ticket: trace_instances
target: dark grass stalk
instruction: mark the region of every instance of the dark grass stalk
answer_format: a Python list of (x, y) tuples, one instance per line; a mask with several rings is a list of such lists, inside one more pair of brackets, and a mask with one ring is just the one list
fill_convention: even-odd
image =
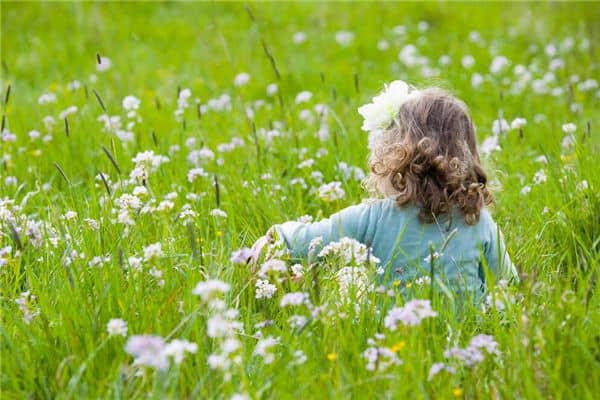
[(6, 93), (4, 101), (4, 105), (7, 106), (8, 103), (10, 98), (11, 91), (11, 87), (10, 83), (7, 87)]
[(320, 75), (320, 79), (323, 84), (325, 83), (325, 74), (321, 71), (319, 75)]
[(337, 152), (338, 148), (338, 144), (337, 129), (334, 129), (332, 130), (333, 134), (333, 143), (336, 150)]
[(94, 89), (92, 89), (92, 91), (97, 99), (103, 111), (108, 114), (107, 110), (104, 104), (104, 103), (101, 98), (97, 91)]
[(590, 280), (590, 283), (588, 289), (586, 290), (586, 294), (585, 299), (586, 309), (590, 309), (589, 308), (590, 301), (597, 288), (597, 271), (594, 271), (594, 272)]
[(204, 267), (204, 255), (203, 250), (202, 243), (200, 240), (198, 248), (199, 252), (199, 257), (200, 265), (202, 266), (201, 270), (204, 272), (206, 272), (205, 268)]
[(184, 118), (183, 117), (182, 124), (183, 131), (186, 131), (187, 128), (186, 119)]
[(161, 108), (161, 104), (159, 99), (158, 96), (155, 96), (154, 100), (155, 104), (155, 108), (158, 110), (162, 109)]
[(96, 54), (96, 56), (97, 64), (100, 65), (101, 63), (101, 57), (98, 51)]
[(569, 107), (569, 105), (573, 102), (574, 98), (574, 84), (572, 83), (568, 85), (568, 99), (566, 103), (567, 107), (568, 109)]
[(285, 110), (285, 107), (282, 95), (280, 91), (278, 91), (278, 95), (277, 93), (279, 105), (283, 115), (284, 112)]
[(246, 12), (252, 23), (256, 23), (256, 20), (254, 15), (249, 5), (245, 5), (244, 8)]
[(178, 85), (177, 87), (177, 91), (176, 100), (178, 100), (181, 92), (181, 85)]
[(122, 246), (119, 246), (118, 253), (118, 260), (120, 268), (123, 269), (124, 267), (124, 254)]
[(101, 172), (99, 172), (99, 174), (106, 190), (110, 198), (111, 194), (111, 191), (107, 181), (103, 173)]
[(67, 137), (70, 137), (70, 131), (68, 119), (66, 116), (64, 119), (65, 133)]
[(354, 73), (354, 86), (356, 93), (360, 93), (359, 82), (359, 80), (358, 73)]
[(337, 101), (337, 92), (335, 87), (332, 87), (331, 91), (333, 100), (334, 102)]
[(269, 60), (272, 68), (274, 72), (277, 79), (277, 80), (281, 80), (281, 76), (278, 69), (276, 62), (265, 41), (263, 38), (262, 43), (263, 49), (265, 53), (265, 54)]
[(192, 259), (195, 260), (200, 259), (198, 249), (196, 243), (196, 239), (194, 230), (193, 225), (190, 221), (187, 225), (188, 235), (190, 243), (190, 245), (192, 253)]
[(20, 238), (19, 234), (16, 228), (12, 222), (8, 220), (8, 223), (10, 230), (9, 234), (14, 243), (17, 250), (22, 250), (23, 248), (22, 242)]
[(435, 259), (434, 254), (435, 252), (432, 245), (430, 245), (429, 254), (430, 252), (430, 269), (429, 273), (430, 277), (430, 289), (429, 298), (431, 303), (433, 303), (434, 291), (434, 269)]
[(315, 304), (319, 304), (320, 302), (320, 289), (319, 272), (320, 268), (317, 265), (313, 264), (311, 269), (313, 281), (313, 290), (315, 298)]
[(89, 101), (89, 92), (87, 84), (84, 85), (84, 90), (86, 101)]
[(158, 142), (156, 134), (154, 129), (152, 129), (151, 132), (151, 137), (155, 146), (158, 147)]
[(70, 186), (70, 181), (66, 175), (64, 171), (59, 165), (58, 163), (54, 162), (53, 163), (53, 164), (58, 171), (64, 179), (68, 186)]
[(0, 132), (3, 132), (6, 126), (6, 117), (5, 113), (2, 117), (1, 125), (0, 128)]
[(114, 157), (110, 151), (111, 150), (107, 149), (104, 145), (102, 145), (102, 149), (111, 162), (115, 169), (117, 170), (118, 174), (121, 174), (121, 171)]
[(260, 164), (261, 154), (260, 147), (257, 134), (256, 126), (254, 122), (251, 123), (254, 142), (255, 142), (256, 154), (257, 165), (260, 171), (261, 162)]
[(197, 105), (197, 114), (198, 120), (201, 120), (202, 118), (202, 114), (201, 105), (199, 102)]
[(586, 124), (587, 130), (586, 132), (588, 137), (591, 137), (591, 122), (589, 119)]
[(72, 270), (69, 265), (63, 264), (64, 266), (68, 281), (71, 288), (72, 289), (74, 289), (74, 280)]

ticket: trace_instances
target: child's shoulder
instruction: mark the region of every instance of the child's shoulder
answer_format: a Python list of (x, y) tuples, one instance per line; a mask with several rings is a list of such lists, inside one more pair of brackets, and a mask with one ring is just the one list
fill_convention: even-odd
[[(389, 196), (384, 198), (371, 198), (365, 199), (356, 207), (366, 208), (377, 212), (382, 216), (400, 216), (413, 220), (418, 220), (419, 207), (413, 204), (401, 206), (398, 205), (394, 196)], [(490, 210), (484, 206), (480, 211), (479, 221), (470, 227), (486, 230), (496, 230), (496, 224)], [(464, 222), (461, 211), (455, 210), (456, 215), (452, 215), (452, 219), (458, 217), (460, 221)], [(451, 216), (440, 216), (440, 219), (448, 218)]]
[(487, 207), (483, 207), (480, 211), (480, 214), (478, 223), (483, 226), (491, 228), (495, 227), (495, 222), (493, 217), (490, 211)]
[(401, 217), (415, 216), (418, 210), (416, 206), (410, 205), (399, 206), (394, 196), (390, 196), (382, 198), (370, 198), (362, 200), (361, 206), (373, 210), (383, 217), (385, 216), (392, 217), (390, 216)]

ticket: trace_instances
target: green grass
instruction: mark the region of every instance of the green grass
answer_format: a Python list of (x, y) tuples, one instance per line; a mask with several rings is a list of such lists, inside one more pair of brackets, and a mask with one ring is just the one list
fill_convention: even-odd
[[(235, 393), (246, 393), (252, 398), (567, 398), (594, 398), (600, 391), (600, 305), (596, 288), (600, 251), (599, 91), (583, 91), (570, 77), (597, 78), (600, 7), (593, 3), (527, 4), (288, 4), (163, 4), (1, 3), (2, 109), (8, 131), (16, 134), (16, 142), (0, 142), (0, 201), (12, 200), (21, 207), (12, 222), (1, 213), (0, 249), (12, 246), (0, 271), (1, 398), (229, 398)], [(503, 312), (466, 307), (457, 311), (437, 296), (432, 303), (439, 316), (389, 333), (382, 324), (387, 307), (404, 302), (373, 293), (357, 307), (332, 305), (331, 283), (323, 282), (319, 299), (307, 283), (281, 285), (273, 300), (255, 299), (251, 272), (228, 261), (233, 250), (251, 245), (270, 225), (307, 214), (320, 218), (366, 197), (358, 181), (344, 181), (336, 167), (340, 161), (366, 169), (366, 138), (357, 109), (393, 79), (404, 79), (419, 86), (442, 85), (468, 103), (481, 141), (491, 135), (492, 122), (501, 114), (509, 121), (519, 116), (528, 119), (521, 138), (515, 129), (500, 136), (501, 149), (485, 159), (485, 166), (498, 188), (493, 213), (504, 232), (510, 252), (523, 278), (510, 292), (514, 301)], [(239, 333), (241, 363), (230, 368), (231, 380), (207, 365), (207, 358), (220, 344), (206, 335), (209, 312), (191, 290), (209, 276), (232, 284), (225, 301), (239, 310), (245, 333)], [(136, 153), (149, 150), (165, 156), (174, 144), (182, 148), (148, 178), (147, 187), (158, 204), (170, 191), (178, 194), (171, 211), (136, 216), (127, 233), (111, 212), (120, 196), (133, 188), (119, 185), (128, 179)], [(147, 370), (135, 377), (132, 357), (123, 350), (127, 338), (107, 336), (106, 324), (112, 317), (126, 320), (130, 335), (153, 334), (197, 342), (199, 350), (165, 371)], [(475, 334), (492, 334), (502, 353), (477, 365), (426, 379), (432, 363), (444, 360), (443, 351), (455, 344), (465, 346)], [(289, 329), (290, 310), (278, 307), (283, 290), (310, 290), (314, 304), (330, 299), (326, 311), (300, 331)], [(129, 94), (139, 98), (142, 121), (133, 128), (134, 141), (125, 145), (96, 121), (103, 111), (93, 91), (99, 95), (109, 114), (127, 120), (120, 101)], [(520, 92), (511, 92), (514, 65), (525, 64), (539, 80), (556, 57), (564, 61), (549, 88), (563, 88), (561, 96), (535, 93), (529, 84)], [(404, 362), (383, 372), (369, 372), (361, 355), (376, 332), (386, 332), (385, 347), (403, 342), (396, 354)], [(305, 158), (315, 158), (314, 170), (323, 172), (325, 182), (342, 179), (346, 198), (334, 203), (325, 203), (314, 194), (318, 183), (296, 165)], [(211, 176), (188, 183), (188, 137), (211, 148), (223, 162), (209, 161), (200, 164)], [(255, 324), (272, 319), (262, 335), (281, 338), (272, 365), (252, 354), (257, 342)], [(409, 68), (398, 62), (398, 51), (411, 42), (438, 72), (426, 78), (419, 67)], [(154, 242), (161, 242), (165, 257), (146, 263), (138, 274), (127, 270), (127, 260)], [(318, 103), (327, 104), (330, 140), (319, 141), (319, 117), (306, 123), (298, 115)], [(208, 111), (198, 118), (194, 98), (204, 104), (226, 92), (231, 96), (231, 111)], [(15, 300), (26, 290), (36, 297), (29, 306), (40, 312), (27, 325)], [(29, 140), (28, 132), (35, 129), (46, 135), (43, 118), (49, 114), (57, 120), (48, 143)], [(192, 96), (182, 122), (175, 119), (178, 88), (191, 88)], [(26, 220), (42, 221), (47, 226), (39, 247), (26, 236)], [(572, 151), (561, 148), (563, 123), (576, 123), (576, 143)], [(505, 55), (512, 63), (499, 77), (489, 73), (494, 55)], [(224, 220), (208, 215), (217, 204), (212, 174), (218, 177)], [(341, 29), (356, 33), (349, 47), (338, 46), (333, 35)], [(187, 202), (197, 214), (189, 227), (176, 217)], [(222, 155), (215, 148), (237, 136), (246, 144)], [(282, 135), (268, 143), (259, 132), (280, 123)], [(263, 99), (267, 105), (255, 111), (253, 124), (244, 111), (251, 102)], [(79, 111), (68, 116), (69, 135), (57, 114), (74, 104)], [(96, 53), (111, 59), (110, 70), (96, 72)], [(309, 104), (294, 104), (295, 95), (306, 89), (314, 94)], [(251, 74), (248, 85), (237, 88), (232, 82), (241, 71)], [(38, 105), (39, 95), (55, 92), (57, 103)], [(461, 67), (460, 59), (469, 53), (476, 61), (471, 71)], [(292, 38), (296, 31), (307, 32), (307, 42), (294, 45)], [(148, 272), (153, 266), (163, 271), (164, 287)], [(486, 81), (476, 89), (470, 83), (474, 72), (482, 74)], [(269, 83), (278, 83), (280, 97), (266, 97)], [(102, 266), (88, 266), (93, 256), (111, 256)], [(543, 168), (548, 181), (533, 185), (533, 175)], [(101, 172), (113, 183), (110, 196), (97, 175)], [(303, 350), (307, 362), (294, 365), (294, 351)], [(307, 179), (307, 189), (289, 183), (295, 176)], [(544, 50), (551, 42), (557, 46), (557, 56), (549, 57)], [(85, 217), (99, 221), (98, 231), (87, 228)], [(396, 24), (407, 27), (403, 38), (391, 31)], [(438, 58), (449, 54), (451, 65), (439, 68)], [(480, 32), (482, 44), (468, 40), (471, 31)], [(377, 50), (379, 39), (389, 40), (388, 51)], [(72, 221), (60, 217), (70, 209), (78, 214)], [(428, 32), (418, 32), (417, 23), (428, 21)], [(575, 42), (569, 51), (561, 47), (567, 37)], [(78, 90), (67, 89), (73, 79), (82, 82)], [(262, 45), (272, 54), (280, 80)], [(536, 161), (540, 154), (548, 158), (547, 166)], [(82, 256), (65, 263), (74, 250)], [(119, 173), (101, 146), (114, 157)], [(531, 193), (520, 194), (524, 185), (531, 185)], [(429, 291), (417, 292), (416, 297), (427, 298)], [(186, 201), (189, 192), (200, 196)]]

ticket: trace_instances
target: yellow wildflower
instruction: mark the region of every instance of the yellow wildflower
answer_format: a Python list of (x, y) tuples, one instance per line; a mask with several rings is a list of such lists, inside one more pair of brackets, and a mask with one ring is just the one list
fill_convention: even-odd
[(406, 342), (404, 341), (400, 341), (398, 342), (389, 348), (390, 351), (395, 353), (396, 352), (400, 351), (405, 348), (406, 344)]

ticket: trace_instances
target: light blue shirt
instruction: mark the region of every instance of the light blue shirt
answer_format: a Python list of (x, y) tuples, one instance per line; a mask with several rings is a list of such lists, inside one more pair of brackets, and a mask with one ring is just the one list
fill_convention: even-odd
[(411, 281), (421, 276), (430, 276), (431, 253), (438, 252), (434, 258), (434, 279), (441, 279), (455, 291), (478, 291), (482, 289), (486, 279), (486, 269), (498, 279), (518, 280), (518, 274), (507, 253), (502, 234), (487, 209), (482, 209), (479, 222), (473, 225), (466, 224), (460, 211), (438, 216), (436, 223), (424, 224), (418, 218), (419, 207), (415, 206), (399, 207), (391, 197), (385, 199), (369, 200), (363, 203), (346, 208), (326, 219), (313, 223), (303, 223), (295, 221), (290, 221), (273, 226), (294, 257), (303, 258), (308, 257), (309, 243), (320, 235), (324, 245), (344, 237), (352, 238), (372, 248), (373, 255), (381, 260), (380, 265), (386, 269), (381, 281), (388, 283), (399, 279), (403, 282)]

